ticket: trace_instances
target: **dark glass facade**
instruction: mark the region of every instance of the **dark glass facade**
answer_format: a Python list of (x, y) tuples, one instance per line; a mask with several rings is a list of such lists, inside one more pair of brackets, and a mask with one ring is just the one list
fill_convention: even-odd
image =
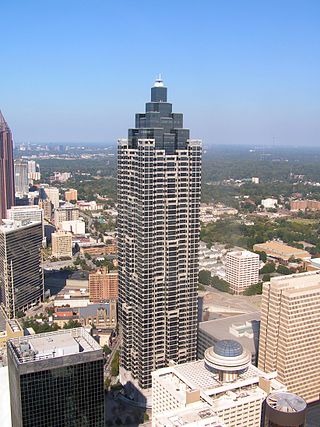
[(7, 209), (10, 209), (15, 203), (14, 169), (13, 152), (13, 142), (11, 132), (0, 110), (0, 224), (1, 220), (6, 218)]
[(99, 360), (92, 362), (52, 369), (34, 373), (30, 373), (20, 376), (20, 387), (21, 397), (22, 419), (23, 427), (90, 427), (103, 426), (104, 414), (104, 397), (103, 382), (101, 379), (101, 373), (103, 369), (103, 360)]

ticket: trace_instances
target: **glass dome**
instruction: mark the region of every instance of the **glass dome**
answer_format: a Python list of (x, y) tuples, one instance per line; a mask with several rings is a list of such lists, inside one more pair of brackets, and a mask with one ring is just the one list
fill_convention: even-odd
[(243, 351), (243, 347), (242, 346), (239, 342), (232, 340), (221, 340), (214, 344), (214, 352), (218, 355), (226, 357), (236, 357), (242, 355)]

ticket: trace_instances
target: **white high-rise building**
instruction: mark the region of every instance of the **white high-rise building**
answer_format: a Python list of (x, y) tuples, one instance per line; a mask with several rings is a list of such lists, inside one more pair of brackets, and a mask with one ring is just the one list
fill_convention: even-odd
[(249, 251), (232, 251), (227, 254), (226, 259), (226, 280), (230, 285), (231, 290), (236, 294), (240, 294), (244, 292), (248, 287), (259, 282), (259, 255)]
[(37, 205), (28, 205), (24, 206), (14, 206), (10, 209), (7, 212), (7, 218), (13, 221), (19, 221), (28, 220), (36, 222), (40, 222), (43, 223), (43, 209), (42, 209)]
[(44, 190), (47, 198), (52, 204), (54, 208), (55, 209), (59, 208), (59, 189), (56, 187), (52, 187), (44, 186)]
[(320, 271), (271, 278), (270, 282), (264, 284), (262, 299), (258, 367), (268, 372), (276, 369), (281, 382), (286, 385), (289, 391), (297, 394), (303, 398), (309, 403), (318, 400), (320, 395), (320, 359), (319, 355), (320, 345)]
[(173, 427), (177, 426), (192, 427), (202, 427), (206, 426), (219, 427), (260, 427), (262, 404), (269, 393), (287, 390), (276, 378), (276, 372), (266, 373), (250, 364), (251, 355), (239, 342), (231, 340), (223, 340), (215, 343), (215, 345), (206, 350), (204, 359), (194, 362), (162, 368), (152, 373), (152, 427)]
[(22, 197), (27, 194), (29, 190), (28, 179), (28, 164), (25, 160), (16, 159), (14, 162), (15, 185), (15, 190), (16, 194), (20, 197)]
[(119, 270), (119, 309), (120, 329), (123, 339), (121, 354), (121, 379), (123, 383), (129, 377), (137, 380), (141, 388), (151, 388), (151, 371), (168, 365), (170, 360), (180, 363), (196, 360), (197, 344), (197, 297), (198, 275), (198, 252), (200, 224), (201, 164), (201, 141), (189, 139), (189, 130), (183, 128), (183, 114), (172, 113), (172, 104), (167, 102), (167, 89), (159, 78), (151, 90), (151, 102), (146, 103), (146, 113), (136, 114), (136, 129), (130, 129), (128, 139), (119, 141), (118, 152), (118, 248)]

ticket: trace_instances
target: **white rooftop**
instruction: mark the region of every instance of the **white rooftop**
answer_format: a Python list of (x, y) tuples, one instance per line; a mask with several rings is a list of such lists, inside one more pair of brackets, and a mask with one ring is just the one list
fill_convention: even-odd
[(26, 228), (40, 223), (39, 221), (24, 220), (20, 221), (15, 221), (7, 219), (2, 219), (3, 223), (0, 227), (0, 231), (4, 233), (6, 233), (14, 231), (18, 229)]

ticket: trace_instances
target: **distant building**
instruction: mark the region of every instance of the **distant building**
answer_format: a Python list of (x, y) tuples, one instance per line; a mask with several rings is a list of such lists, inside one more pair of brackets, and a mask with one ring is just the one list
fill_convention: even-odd
[(65, 191), (64, 195), (66, 203), (67, 202), (77, 201), (77, 190), (75, 189), (70, 189), (66, 191)]
[(53, 176), (50, 177), (50, 181), (53, 182), (57, 181), (60, 182), (65, 182), (72, 177), (70, 172), (55, 172), (54, 171)]
[(250, 363), (251, 354), (236, 341), (230, 340), (222, 340), (206, 350), (204, 360), (171, 366), (152, 372), (152, 427), (172, 427), (177, 426), (192, 427), (196, 426), (255, 427), (260, 426), (262, 407), (263, 402), (270, 392), (287, 390), (276, 378), (276, 372), (267, 374)]
[(314, 200), (292, 200), (290, 203), (290, 210), (293, 211), (303, 211), (307, 210), (316, 211), (320, 210), (320, 201)]
[(89, 295), (90, 301), (95, 302), (100, 302), (105, 300), (116, 299), (118, 298), (118, 272), (114, 271), (108, 272), (106, 268), (102, 268), (97, 271), (89, 273)]
[(273, 278), (268, 283), (264, 283), (263, 287), (259, 349), (259, 368), (268, 372), (277, 370), (280, 381), (285, 384), (288, 390), (299, 395), (309, 403), (319, 399), (320, 389), (320, 360), (319, 356), (320, 340), (320, 272), (310, 272)]
[(52, 233), (51, 237), (52, 241), (52, 256), (59, 259), (59, 258), (66, 257), (72, 257), (72, 234), (67, 232), (60, 231), (58, 232)]
[(260, 264), (259, 255), (249, 251), (232, 251), (227, 253), (226, 260), (226, 280), (230, 285), (230, 289), (236, 294), (241, 294), (250, 286), (259, 282), (259, 266)]
[(28, 172), (28, 165), (27, 161), (26, 161), (18, 159), (14, 161), (15, 184), (15, 192), (19, 197), (23, 197), (24, 195), (28, 194), (29, 189)]
[(272, 209), (276, 208), (277, 204), (278, 204), (278, 200), (274, 198), (266, 198), (261, 200), (261, 204), (264, 208), (268, 209)]
[(311, 258), (311, 255), (307, 251), (300, 249), (295, 248), (278, 241), (269, 241), (265, 243), (258, 243), (253, 246), (253, 250), (259, 252), (266, 252), (267, 256), (273, 258), (282, 262), (287, 263), (290, 258), (305, 260), (303, 259)]
[(12, 427), (76, 426), (87, 426), (104, 427), (104, 419), (103, 352), (98, 343), (82, 328), (60, 330), (55, 332), (32, 335), (8, 341), (8, 361), (11, 405)]
[(33, 222), (27, 221), (15, 222), (6, 219), (4, 224), (0, 226), (0, 280), (1, 304), (9, 319), (15, 317), (17, 311), (24, 311), (37, 304), (43, 299), (44, 288), (43, 281), (43, 275), (41, 267), (41, 252), (43, 236), (43, 230), (41, 222)]
[(16, 221), (24, 221), (41, 222), (43, 230), (43, 236), (44, 234), (44, 211), (37, 205), (29, 205), (25, 206), (15, 206), (8, 210), (7, 213), (7, 217), (9, 220)]
[(54, 210), (54, 218), (55, 226), (59, 228), (61, 223), (64, 221), (77, 221), (79, 218), (79, 209), (74, 205), (70, 203), (67, 203), (62, 206)]
[(70, 232), (75, 235), (84, 235), (85, 233), (85, 223), (83, 219), (79, 218), (78, 220), (64, 221), (60, 222), (59, 224), (59, 228), (60, 230)]
[(38, 181), (41, 179), (40, 168), (39, 164), (37, 164), (34, 160), (30, 160), (26, 163), (28, 163), (28, 179), (31, 184), (34, 180)]
[(11, 131), (0, 110), (0, 223), (1, 225), (1, 220), (6, 218), (7, 209), (10, 209), (15, 203), (15, 195), (14, 172), (13, 147), (13, 141)]
[[(6, 319), (4, 315), (5, 322), (4, 320), (4, 327), (0, 329), (0, 356), (5, 352), (6, 352), (7, 345), (7, 341), (12, 338), (16, 338), (24, 336), (24, 332), (23, 329), (20, 324), (16, 319)], [(0, 358), (0, 366), (1, 364), (2, 360)]]
[(53, 209), (53, 205), (51, 201), (48, 199), (42, 200), (44, 199), (40, 199), (39, 202), (39, 207), (43, 209), (44, 213), (44, 217), (47, 221), (51, 222), (52, 218)]
[(89, 244), (84, 244), (80, 246), (80, 254), (88, 254), (94, 256), (102, 255), (115, 254), (117, 253), (117, 246), (114, 244), (106, 245), (103, 243), (91, 243)]
[(251, 182), (255, 184), (259, 184), (260, 182), (260, 181), (259, 177), (252, 177), (251, 180)]
[(54, 208), (55, 209), (59, 208), (59, 189), (55, 187), (44, 186), (44, 190), (46, 197), (52, 204)]
[(258, 356), (259, 335), (260, 325), (260, 312), (253, 312), (253, 313), (237, 315), (219, 319), (211, 320), (199, 323), (198, 336), (198, 358), (203, 358), (206, 349), (223, 339), (237, 340), (244, 348), (250, 352), (252, 364), (256, 366), (258, 362), (257, 356)]

